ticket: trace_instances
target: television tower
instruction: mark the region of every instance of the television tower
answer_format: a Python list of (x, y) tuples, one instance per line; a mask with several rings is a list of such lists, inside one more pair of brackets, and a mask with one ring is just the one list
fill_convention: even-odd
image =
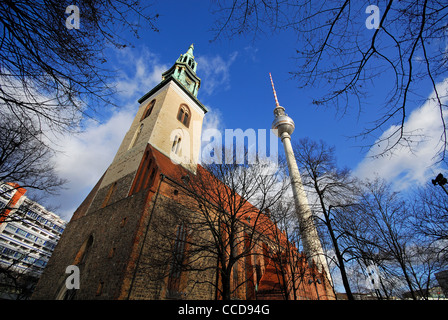
[(276, 106), (274, 110), (274, 114), (275, 118), (272, 124), (272, 128), (277, 136), (280, 138), (283, 144), (291, 182), (297, 217), (299, 222), (299, 229), (302, 240), (305, 253), (308, 259), (312, 259), (320, 272), (324, 272), (331, 285), (332, 282), (328, 266), (317, 231), (304, 189), (291, 143), (291, 135), (295, 128), (294, 122), (285, 112), (285, 108), (279, 105), (271, 74), (269, 73), (275, 100)]

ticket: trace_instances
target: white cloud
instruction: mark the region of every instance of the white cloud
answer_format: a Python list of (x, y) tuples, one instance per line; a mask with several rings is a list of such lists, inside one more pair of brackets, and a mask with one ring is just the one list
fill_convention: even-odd
[(198, 69), (197, 73), (201, 75), (203, 86), (201, 87), (201, 91), (208, 95), (213, 94), (217, 89), (221, 89), (228, 90), (230, 87), (230, 68), (233, 63), (236, 59), (238, 55), (238, 52), (233, 52), (226, 60), (219, 56), (210, 57), (206, 56), (201, 56), (196, 59), (198, 63)]
[(121, 62), (118, 67), (119, 71), (119, 77), (116, 83), (116, 87), (122, 99), (127, 99), (134, 98), (138, 99), (160, 82), (162, 73), (168, 70), (169, 66), (165, 64), (160, 63), (157, 55), (144, 48), (137, 52), (128, 49), (117, 52), (117, 57)]
[(259, 59), (257, 55), (259, 50), (259, 49), (250, 45), (244, 48), (244, 52), (246, 56), (246, 58), (250, 58), (249, 59), (252, 63), (256, 63), (259, 62)]
[[(397, 146), (392, 153), (379, 157), (375, 157), (385, 146), (388, 141), (381, 141), (396, 131), (397, 127), (393, 126), (386, 130), (369, 151), (364, 159), (353, 172), (357, 177), (364, 178), (372, 178), (377, 176), (393, 183), (396, 190), (402, 190), (416, 184), (423, 184), (440, 172), (441, 166), (436, 156), (438, 151), (443, 147), (441, 139), (441, 135), (444, 131), (439, 106), (436, 104), (434, 92), (422, 106), (411, 113), (404, 125), (405, 131), (414, 133), (420, 135), (420, 139), (410, 142), (408, 146)], [(448, 79), (446, 79), (438, 85), (438, 92), (444, 96), (441, 103), (447, 103), (446, 93), (448, 89)], [(448, 119), (448, 113), (444, 112), (445, 123)]]
[(59, 205), (60, 209), (58, 213), (65, 219), (69, 219), (73, 213), (93, 187), (110, 164), (120, 144), (134, 117), (135, 110), (124, 110), (117, 113), (113, 114), (111, 118), (104, 123), (100, 124), (90, 121), (83, 132), (75, 136), (65, 136), (59, 141), (61, 152), (57, 154), (54, 160), (56, 165), (56, 169), (60, 177), (69, 180), (61, 194), (53, 199), (55, 205)]
[(206, 107), (210, 110), (205, 114), (202, 129), (203, 135), (205, 130), (206, 131), (211, 129), (215, 129), (221, 131), (225, 128), (225, 126), (222, 119), (222, 115), (220, 111), (216, 109), (209, 106)]

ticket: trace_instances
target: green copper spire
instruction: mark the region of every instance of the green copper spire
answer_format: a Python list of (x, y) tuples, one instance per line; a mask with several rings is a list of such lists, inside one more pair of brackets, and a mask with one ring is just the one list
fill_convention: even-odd
[(190, 93), (197, 97), (198, 90), (200, 86), (201, 79), (196, 75), (197, 66), (197, 62), (195, 61), (193, 52), (194, 46), (192, 43), (185, 54), (181, 54), (174, 64), (169, 70), (162, 74), (162, 80), (172, 77), (179, 81)]
[(194, 59), (193, 51), (194, 49), (194, 44), (191, 44), (186, 54), (184, 55), (188, 55)]

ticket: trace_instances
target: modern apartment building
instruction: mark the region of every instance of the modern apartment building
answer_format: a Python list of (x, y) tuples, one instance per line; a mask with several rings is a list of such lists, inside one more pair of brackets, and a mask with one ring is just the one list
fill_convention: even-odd
[(37, 281), (46, 265), (61, 235), (65, 228), (67, 222), (63, 220), (57, 215), (45, 209), (44, 207), (25, 196), (27, 190), (14, 183), (0, 183), (0, 271), (0, 292), (3, 292), (2, 298), (9, 298), (4, 295), (12, 294), (14, 296), (21, 294), (21, 290), (16, 283), (20, 283), (19, 287), (23, 286), (28, 287)]

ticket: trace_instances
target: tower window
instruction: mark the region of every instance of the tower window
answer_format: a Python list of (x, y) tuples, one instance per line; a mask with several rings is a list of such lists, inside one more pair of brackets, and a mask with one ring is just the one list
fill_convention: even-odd
[(178, 135), (177, 134), (173, 142), (172, 148), (172, 152), (173, 152), (178, 155), (180, 154), (181, 144), (181, 137)]
[(74, 260), (72, 264), (75, 265), (83, 264), (85, 262), (88, 252), (89, 252), (94, 240), (92, 235), (90, 235), (87, 240), (86, 239), (77, 253)]
[(190, 116), (190, 112), (188, 107), (187, 106), (183, 104), (184, 105), (181, 105), (178, 112), (177, 119), (181, 122), (187, 127), (189, 127)]
[(151, 113), (154, 107), (156, 100), (152, 100), (147, 106), (145, 109), (145, 110), (140, 121), (141, 121), (148, 117)]
[(117, 182), (115, 182), (110, 186), (105, 198), (104, 198), (103, 202), (101, 206), (101, 208), (103, 208), (108, 205), (111, 199), (111, 198), (115, 192), (117, 184)]
[(102, 294), (103, 290), (104, 282), (102, 281), (100, 281), (97, 288), (96, 295), (96, 296), (100, 296)]
[(142, 123), (139, 128), (138, 128), (134, 134), (134, 136), (128, 148), (129, 151), (134, 146), (138, 139), (142, 131), (143, 127), (143, 123)]
[(143, 189), (146, 189), (147, 187), (151, 187), (154, 181), (156, 170), (157, 169), (152, 166), (153, 162), (152, 158), (150, 155), (149, 151), (146, 151), (136, 175), (134, 182), (131, 188), (129, 195), (136, 193)]

